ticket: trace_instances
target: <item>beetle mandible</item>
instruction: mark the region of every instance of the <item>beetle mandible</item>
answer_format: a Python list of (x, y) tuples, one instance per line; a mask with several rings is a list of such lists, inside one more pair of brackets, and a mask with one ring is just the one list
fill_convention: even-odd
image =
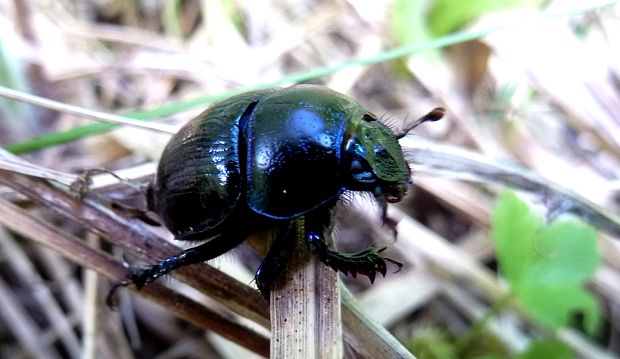
[(443, 116), (443, 109), (437, 108), (396, 135), (375, 116), (349, 97), (321, 86), (311, 85), (299, 85), (290, 87), (252, 91), (235, 96), (216, 104), (187, 123), (168, 143), (161, 157), (154, 182), (149, 193), (149, 207), (156, 212), (177, 240), (207, 240), (201, 244), (180, 253), (146, 269), (130, 270), (127, 283), (140, 288), (176, 268), (215, 258), (235, 247), (256, 230), (276, 225), (278, 235), (256, 273), (256, 283), (263, 296), (268, 296), (270, 287), (294, 249), (287, 234), (294, 219), (304, 215), (305, 236), (310, 247), (323, 263), (338, 271), (366, 275), (373, 281), (377, 272), (386, 275), (386, 260), (401, 266), (398, 262), (379, 256), (380, 249), (371, 248), (357, 253), (343, 254), (329, 249), (324, 236), (325, 231), (331, 229), (332, 210), (344, 191), (359, 191), (372, 193), (382, 208), (384, 223), (388, 221), (384, 211), (388, 202), (398, 202), (407, 193), (411, 173), (398, 141), (414, 127), (427, 120), (437, 120)]

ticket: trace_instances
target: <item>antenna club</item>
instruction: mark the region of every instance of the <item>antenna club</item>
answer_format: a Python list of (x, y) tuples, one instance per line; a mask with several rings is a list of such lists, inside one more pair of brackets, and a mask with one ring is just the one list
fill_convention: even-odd
[(428, 121), (433, 122), (440, 120), (444, 115), (446, 111), (444, 107), (436, 107), (428, 113), (418, 119), (412, 123), (399, 133), (396, 136), (397, 139), (400, 139), (404, 137), (412, 130), (423, 123)]
[(427, 114), (422, 117), (423, 121), (422, 122), (430, 121), (433, 122), (440, 120), (445, 114), (446, 113), (446, 109), (442, 107), (438, 107), (436, 108), (435, 108)]

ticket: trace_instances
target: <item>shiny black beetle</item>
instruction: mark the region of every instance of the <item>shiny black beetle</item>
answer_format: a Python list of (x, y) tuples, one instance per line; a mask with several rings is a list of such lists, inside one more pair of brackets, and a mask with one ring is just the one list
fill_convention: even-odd
[(410, 171), (398, 142), (408, 131), (425, 120), (438, 120), (443, 114), (443, 109), (436, 109), (397, 135), (355, 101), (341, 94), (320, 86), (300, 85), (287, 88), (252, 91), (232, 97), (213, 106), (186, 124), (169, 142), (162, 155), (150, 197), (150, 205), (177, 240), (207, 240), (202, 244), (186, 250), (147, 269), (131, 271), (126, 283), (141, 287), (176, 268), (212, 259), (234, 248), (253, 232), (267, 226), (279, 226), (279, 234), (256, 273), (256, 284), (264, 297), (268, 295), (271, 284), (283, 267), (293, 248), (287, 235), (292, 219), (305, 215), (305, 234), (311, 250), (318, 255), (323, 263), (345, 273), (367, 275), (372, 282), (377, 272), (386, 275), (386, 260), (401, 264), (379, 256), (380, 250), (372, 248), (354, 254), (343, 254), (330, 250), (325, 241), (324, 232), (330, 229), (331, 211), (343, 191), (363, 191), (372, 193), (384, 209), (383, 221), (387, 221), (385, 210), (387, 202), (397, 202), (404, 196), (410, 183)]

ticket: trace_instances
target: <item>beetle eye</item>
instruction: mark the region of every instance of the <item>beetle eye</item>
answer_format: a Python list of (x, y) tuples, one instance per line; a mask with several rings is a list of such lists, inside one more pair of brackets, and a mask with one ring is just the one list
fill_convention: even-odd
[(375, 145), (373, 150), (374, 150), (375, 157), (381, 157), (385, 158), (389, 157), (389, 154), (385, 148), (381, 146), (377, 145)]
[(351, 171), (354, 173), (358, 173), (362, 171), (363, 169), (362, 163), (358, 160), (353, 160), (351, 163)]
[(374, 175), (372, 170), (369, 164), (365, 160), (361, 159), (355, 159), (351, 161), (351, 166), (350, 168), (351, 174), (355, 181), (363, 183), (369, 183), (374, 181)]
[(366, 115), (363, 115), (362, 119), (367, 122), (370, 122), (378, 120), (373, 116), (369, 114), (364, 114)]

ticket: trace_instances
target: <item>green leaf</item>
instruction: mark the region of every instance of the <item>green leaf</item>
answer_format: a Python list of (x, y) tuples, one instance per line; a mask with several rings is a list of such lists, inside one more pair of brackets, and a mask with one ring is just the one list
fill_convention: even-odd
[(502, 273), (525, 308), (535, 320), (551, 328), (556, 329), (566, 325), (571, 316), (579, 312), (584, 313), (586, 330), (593, 334), (600, 325), (601, 315), (598, 304), (591, 294), (584, 289), (584, 283), (591, 276), (601, 263), (601, 256), (597, 248), (596, 232), (586, 224), (574, 218), (565, 218), (544, 226), (542, 220), (523, 202), (512, 191), (506, 191), (500, 197), (493, 215), (493, 236), (496, 246), (498, 262)]
[(425, 14), (428, 6), (428, 0), (395, 0), (392, 6), (391, 24), (394, 35), (399, 44), (409, 45), (427, 40), (431, 37)]
[(531, 285), (523, 286), (514, 293), (520, 298), (523, 305), (533, 317), (540, 323), (550, 328), (557, 329), (565, 325), (573, 313), (582, 312), (585, 314), (585, 320), (586, 328), (589, 333), (595, 333), (600, 324), (600, 311), (596, 302), (590, 293), (574, 285), (561, 284), (551, 285), (547, 284), (541, 285), (532, 281)]
[(591, 276), (599, 265), (601, 260), (600, 254), (597, 248), (596, 232), (588, 225), (574, 218), (564, 218), (550, 224), (539, 231), (534, 238), (540, 257), (544, 257), (540, 263), (544, 264), (544, 272), (539, 275), (549, 283), (557, 282), (581, 283)]
[(530, 210), (526, 204), (518, 199), (515, 193), (511, 191), (506, 191), (500, 197), (493, 213), (493, 237), (496, 247), (498, 261), (500, 264), (501, 273), (513, 287), (518, 286), (523, 274), (537, 259), (538, 254), (533, 249), (531, 239), (535, 233), (542, 225), (542, 220), (533, 213)]
[[(430, 30), (427, 14), (431, 0), (395, 0), (391, 8), (391, 15), (390, 24), (396, 41), (400, 44), (406, 46), (412, 46), (426, 43), (433, 38)], [(423, 58), (430, 63), (434, 63), (438, 61), (440, 56), (438, 50), (433, 50), (425, 53), (418, 54), (418, 58)]]
[(601, 262), (601, 256), (597, 248), (596, 233), (591, 227), (573, 218), (564, 218), (544, 227), (536, 233), (533, 239), (534, 249), (538, 254), (536, 262), (522, 274), (522, 280), (519, 287), (515, 289), (524, 303), (532, 312), (536, 312), (535, 317), (545, 324), (553, 328), (559, 328), (568, 321), (570, 315), (582, 310), (585, 315), (586, 329), (593, 334), (600, 323), (601, 316), (595, 299), (582, 287), (586, 280), (591, 277)]
[(574, 356), (571, 349), (565, 344), (556, 340), (547, 339), (532, 342), (524, 352), (517, 356), (517, 359), (538, 359), (542, 358), (549, 359), (572, 359)]
[(452, 0), (437, 0), (430, 13), (430, 21), (432, 33), (436, 36), (440, 36), (458, 29), (472, 21), (488, 13), (519, 7), (536, 7), (542, 4), (543, 0), (474, 0), (457, 2)]

